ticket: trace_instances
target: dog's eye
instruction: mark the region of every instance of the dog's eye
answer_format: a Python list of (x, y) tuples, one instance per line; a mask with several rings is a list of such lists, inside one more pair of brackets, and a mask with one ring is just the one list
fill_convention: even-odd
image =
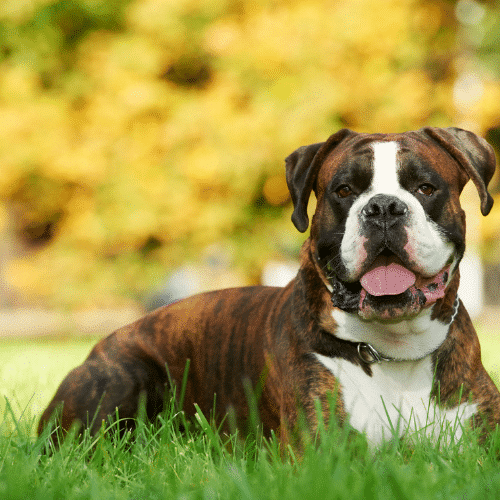
[(418, 187), (417, 192), (426, 196), (430, 196), (434, 193), (435, 189), (434, 186), (430, 185), (431, 184), (424, 183)]
[(354, 193), (348, 185), (341, 185), (340, 187), (335, 190), (336, 194), (341, 198), (345, 198)]

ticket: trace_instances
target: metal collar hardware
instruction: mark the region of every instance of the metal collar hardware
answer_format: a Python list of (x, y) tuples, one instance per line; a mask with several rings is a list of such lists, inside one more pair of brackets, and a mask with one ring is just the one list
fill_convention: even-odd
[(383, 361), (395, 361), (395, 359), (381, 355), (373, 346), (367, 343), (361, 342), (357, 344), (357, 350), (359, 358), (365, 363), (370, 364), (379, 363)]
[(453, 322), (458, 312), (459, 304), (459, 298), (457, 294), (453, 305), (453, 312), (450, 320), (448, 324), (451, 325)]

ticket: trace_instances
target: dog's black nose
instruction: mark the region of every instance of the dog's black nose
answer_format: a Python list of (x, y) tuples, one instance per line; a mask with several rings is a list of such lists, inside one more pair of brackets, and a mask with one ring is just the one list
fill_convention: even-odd
[(405, 216), (408, 211), (408, 206), (398, 198), (394, 196), (383, 194), (379, 194), (372, 197), (362, 210), (362, 214), (368, 222), (386, 229), (398, 222)]

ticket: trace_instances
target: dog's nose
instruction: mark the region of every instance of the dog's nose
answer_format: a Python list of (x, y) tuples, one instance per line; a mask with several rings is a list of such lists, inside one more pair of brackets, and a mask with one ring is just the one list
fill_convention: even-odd
[(378, 194), (371, 198), (362, 210), (362, 214), (368, 222), (380, 227), (387, 228), (393, 225), (402, 219), (408, 211), (408, 206), (398, 198), (394, 196), (382, 194)]

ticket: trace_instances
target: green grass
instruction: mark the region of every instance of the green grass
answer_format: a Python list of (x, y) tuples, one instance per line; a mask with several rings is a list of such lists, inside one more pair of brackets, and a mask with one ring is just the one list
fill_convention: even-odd
[[(331, 499), (500, 499), (500, 432), (494, 432), (484, 446), (479, 446), (473, 431), (466, 432), (461, 445), (439, 447), (420, 436), (413, 442), (394, 442), (375, 452), (369, 450), (364, 438), (331, 424), (328, 432), (320, 431), (317, 445), (308, 446), (299, 460), (287, 451), (280, 453), (278, 439), (244, 438), (222, 434), (201, 415), (185, 434), (177, 430), (181, 416), (170, 406), (155, 425), (139, 421), (135, 434), (127, 433), (121, 437), (111, 429), (93, 438), (85, 436), (83, 440), (67, 440), (58, 452), (46, 454), (47, 439), (36, 439), (34, 434), (37, 418), (66, 373), (85, 358), (93, 341), (86, 339), (67, 340), (8, 341), (0, 346), (0, 495), (0, 499), (227, 499)], [(493, 337), (487, 349), (490, 357), (497, 346)]]
[(17, 418), (23, 417), (23, 421), (30, 421), (41, 414), (54, 394), (58, 386), (67, 373), (85, 359), (91, 348), (96, 342), (96, 338), (76, 337), (69, 336), (59, 338), (7, 339), (0, 342), (0, 415), (4, 414), (6, 406), (4, 398), (8, 399)]

